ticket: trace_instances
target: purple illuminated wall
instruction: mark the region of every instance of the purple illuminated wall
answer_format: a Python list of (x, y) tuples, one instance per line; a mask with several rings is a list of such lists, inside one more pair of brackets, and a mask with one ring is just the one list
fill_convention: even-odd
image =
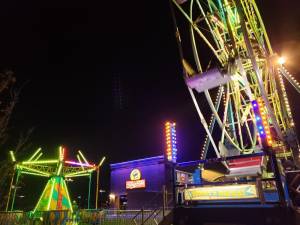
[[(163, 185), (166, 185), (171, 194), (171, 170), (168, 162), (166, 162), (164, 156), (158, 156), (149, 158), (131, 161), (121, 163), (111, 164), (111, 192), (118, 196), (122, 195), (127, 194), (128, 204), (128, 209), (135, 209), (140, 208), (146, 205), (153, 199), (156, 198), (153, 202), (151, 207), (151, 203), (149, 208), (162, 204), (162, 191)], [(126, 190), (126, 181), (130, 180), (130, 174), (133, 169), (139, 169), (141, 173), (141, 179), (145, 179), (146, 183), (146, 187), (141, 189)]]

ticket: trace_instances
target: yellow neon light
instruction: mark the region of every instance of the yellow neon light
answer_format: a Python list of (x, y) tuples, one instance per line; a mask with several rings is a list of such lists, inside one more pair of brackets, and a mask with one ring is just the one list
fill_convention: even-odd
[(48, 203), (47, 208), (48, 211), (50, 208), (52, 198), (55, 182), (55, 178), (53, 178), (51, 179), (52, 183), (51, 190)]
[(247, 184), (243, 185), (235, 185), (217, 186), (203, 187), (187, 189), (184, 190), (184, 199), (188, 201), (192, 201), (197, 200), (197, 201), (206, 200), (228, 200), (249, 199), (253, 199), (258, 198), (258, 193), (256, 187), (256, 185), (252, 184)]
[[(82, 164), (82, 162), (79, 155), (77, 154), (76, 156), (78, 160), (80, 163), (80, 164)], [(84, 171), (84, 167), (81, 165), (82, 171), (83, 169)]]
[(33, 159), (41, 150), (41, 148), (38, 148), (36, 151), (28, 160), (29, 161), (33, 160)]
[(58, 163), (58, 160), (41, 160), (37, 161), (26, 161), (22, 162), (23, 165), (38, 164), (47, 164)]
[[(17, 168), (20, 169), (25, 169), (29, 171), (31, 171), (37, 173), (42, 174), (49, 177), (51, 175), (49, 173), (43, 172), (36, 169), (31, 168), (26, 166), (18, 165), (17, 164)], [(28, 171), (24, 171), (26, 172)]]
[(105, 156), (104, 156), (98, 165), (98, 167), (101, 167), (106, 158)]
[(25, 174), (37, 176), (49, 177), (49, 175), (39, 173), (24, 171), (20, 171), (21, 174)]
[(37, 157), (35, 157), (33, 161), (37, 161), (40, 157), (41, 159), (41, 157), (43, 154), (44, 153), (40, 152)]
[(60, 163), (57, 173), (57, 175), (60, 175), (62, 168), (62, 164)]
[(85, 162), (85, 163), (89, 164), (87, 160), (84, 156), (80, 150), (78, 152)]
[(50, 181), (49, 179), (46, 186), (45, 186), (41, 196), (40, 197), (37, 204), (34, 209), (33, 212), (34, 214), (36, 210), (38, 205), (39, 205), (42, 198), (44, 194), (47, 189), (48, 183), (50, 183)]
[(9, 151), (11, 158), (12, 162), (16, 162), (16, 157), (15, 159), (14, 152), (13, 151)]

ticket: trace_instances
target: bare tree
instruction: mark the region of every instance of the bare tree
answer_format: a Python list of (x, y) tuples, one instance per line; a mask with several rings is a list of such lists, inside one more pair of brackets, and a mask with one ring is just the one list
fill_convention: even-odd
[[(17, 103), (19, 94), (22, 88), (16, 89), (15, 85), (16, 81), (15, 77), (12, 71), (8, 71), (1, 73), (0, 71), (0, 148), (2, 148), (7, 142), (10, 137), (8, 128), (12, 113)], [(0, 198), (0, 210), (4, 210), (8, 199), (8, 195), (12, 179), (15, 173), (15, 166), (13, 162), (7, 157), (0, 162)], [(20, 152), (25, 149), (33, 129), (31, 129), (25, 133), (21, 133), (19, 137), (14, 137), (12, 138), (17, 141), (14, 144), (14, 152), (16, 153)], [(2, 150), (0, 153), (8, 155), (8, 151)]]

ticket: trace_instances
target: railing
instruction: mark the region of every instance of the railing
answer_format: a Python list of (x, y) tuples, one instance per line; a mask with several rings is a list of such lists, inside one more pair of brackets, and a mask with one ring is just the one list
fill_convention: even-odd
[(24, 221), (25, 217), (23, 212), (19, 211), (21, 212), (0, 212), (0, 225), (21, 225), (25, 224)]
[[(173, 207), (173, 198), (170, 198), (168, 201), (168, 196), (167, 192), (164, 191), (163, 196), (163, 205), (151, 210), (145, 210), (142, 208), (132, 219), (135, 225), (158, 225), (171, 211)], [(155, 197), (154, 200), (156, 199)]]
[(29, 212), (24, 212), (20, 211), (16, 212), (0, 212), (0, 225), (48, 225), (52, 224), (59, 225), (137, 225), (135, 224), (142, 225), (158, 225), (163, 218), (163, 213), (161, 209), (154, 210), (142, 210), (142, 214), (140, 210), (80, 210), (73, 213), (69, 211), (58, 211), (36, 212), (34, 215)]

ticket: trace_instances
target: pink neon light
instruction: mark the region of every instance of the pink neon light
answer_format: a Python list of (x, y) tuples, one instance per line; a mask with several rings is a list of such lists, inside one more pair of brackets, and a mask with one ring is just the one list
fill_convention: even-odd
[(73, 165), (83, 166), (90, 167), (95, 167), (94, 163), (93, 165), (89, 164), (76, 162), (72, 161), (65, 161), (65, 163)]

